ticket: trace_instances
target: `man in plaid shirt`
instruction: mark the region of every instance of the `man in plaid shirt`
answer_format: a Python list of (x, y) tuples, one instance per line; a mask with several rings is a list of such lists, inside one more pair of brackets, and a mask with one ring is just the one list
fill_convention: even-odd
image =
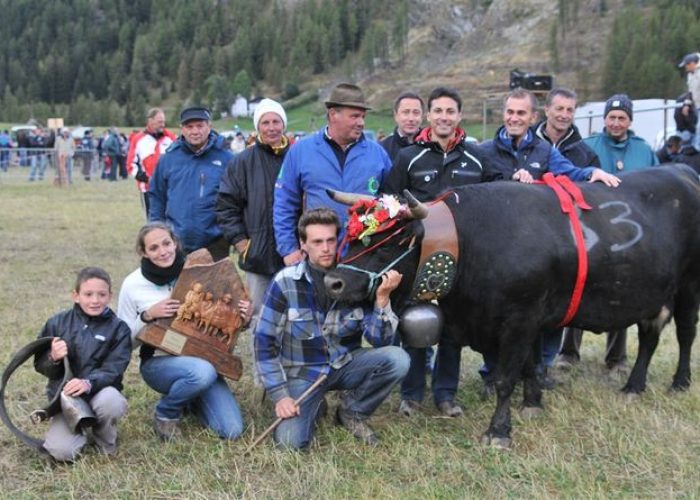
[[(338, 233), (341, 225), (334, 210), (321, 208), (304, 212), (298, 224), (300, 245), (307, 258), (299, 263), (283, 269), (274, 278), (266, 293), (254, 337), (255, 369), (275, 405), (276, 417), (284, 419), (275, 432), (274, 441), (283, 448), (300, 449), (307, 447), (313, 437), (316, 421), (322, 411), (325, 393), (330, 390), (344, 390), (336, 415), (337, 422), (366, 444), (376, 444), (378, 439), (366, 421), (406, 374), (410, 358), (400, 347), (391, 346), (398, 320), (391, 308), (389, 295), (400, 283), (401, 275), (393, 270), (386, 273), (377, 289), (374, 304), (357, 305), (337, 304), (328, 296), (323, 283), (324, 274), (334, 267)], [(298, 405), (293, 402), (323, 374), (329, 378)], [(362, 335), (375, 348), (361, 348)]]

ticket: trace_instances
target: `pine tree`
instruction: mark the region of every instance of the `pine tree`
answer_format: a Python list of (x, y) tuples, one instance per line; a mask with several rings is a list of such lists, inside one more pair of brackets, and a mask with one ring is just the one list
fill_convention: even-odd
[(247, 71), (243, 69), (238, 72), (235, 77), (231, 86), (231, 89), (234, 95), (241, 95), (247, 99), (251, 97), (252, 83)]

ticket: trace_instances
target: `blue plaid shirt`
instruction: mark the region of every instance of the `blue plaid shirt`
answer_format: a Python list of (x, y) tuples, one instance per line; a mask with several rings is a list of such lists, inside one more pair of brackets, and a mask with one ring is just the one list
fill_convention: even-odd
[(323, 311), (317, 306), (306, 260), (296, 265), (285, 268), (275, 276), (265, 295), (254, 337), (255, 366), (260, 379), (274, 403), (288, 396), (287, 378), (299, 378), (314, 381), (322, 374), (328, 374), (331, 368), (338, 369), (352, 359), (352, 351), (361, 346), (363, 336), (374, 348), (392, 344), (398, 321), (397, 316), (393, 313), (390, 303), (384, 308), (366, 306), (336, 308), (334, 304), (329, 311)]

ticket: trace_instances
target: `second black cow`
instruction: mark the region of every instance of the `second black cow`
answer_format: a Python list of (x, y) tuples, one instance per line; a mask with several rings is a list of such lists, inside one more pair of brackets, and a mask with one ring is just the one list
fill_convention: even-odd
[[(597, 332), (639, 325), (639, 353), (624, 391), (637, 394), (645, 389), (648, 365), (657, 345), (662, 327), (674, 318), (680, 354), (671, 388), (684, 390), (690, 386), (690, 353), (696, 330), (700, 297), (700, 184), (697, 174), (686, 166), (668, 166), (622, 175), (623, 183), (615, 189), (598, 184), (576, 183), (591, 210), (574, 209), (583, 237), (576, 245), (575, 222), (563, 214), (558, 198), (550, 187), (506, 182), (459, 187), (437, 204), (423, 205), (407, 194), (410, 210), (407, 216), (387, 217), (386, 212), (373, 222), (367, 202), (354, 205), (361, 208), (350, 236), (342, 264), (325, 278), (327, 288), (336, 298), (354, 301), (367, 297), (378, 274), (392, 267), (404, 274), (399, 301), (438, 298), (446, 322), (443, 334), (482, 353), (499, 352), (499, 362), (496, 372), (497, 407), (482, 441), (495, 447), (509, 446), (511, 430), (510, 397), (521, 376), (524, 384), (524, 410), (542, 408), (532, 349), (541, 332), (557, 328), (568, 314), (574, 314), (566, 324)], [(581, 291), (579, 304), (573, 298), (576, 287)]]

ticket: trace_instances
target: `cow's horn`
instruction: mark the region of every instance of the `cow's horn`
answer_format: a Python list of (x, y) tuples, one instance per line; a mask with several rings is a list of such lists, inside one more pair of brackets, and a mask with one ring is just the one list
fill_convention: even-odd
[(425, 219), (428, 214), (428, 209), (426, 205), (419, 201), (411, 194), (409, 190), (404, 190), (404, 195), (408, 203), (412, 217), (416, 219)]
[(326, 189), (328, 196), (335, 201), (350, 206), (354, 205), (357, 201), (362, 200), (372, 200), (375, 198), (373, 196), (354, 193), (349, 193), (340, 191), (336, 191), (331, 189)]

